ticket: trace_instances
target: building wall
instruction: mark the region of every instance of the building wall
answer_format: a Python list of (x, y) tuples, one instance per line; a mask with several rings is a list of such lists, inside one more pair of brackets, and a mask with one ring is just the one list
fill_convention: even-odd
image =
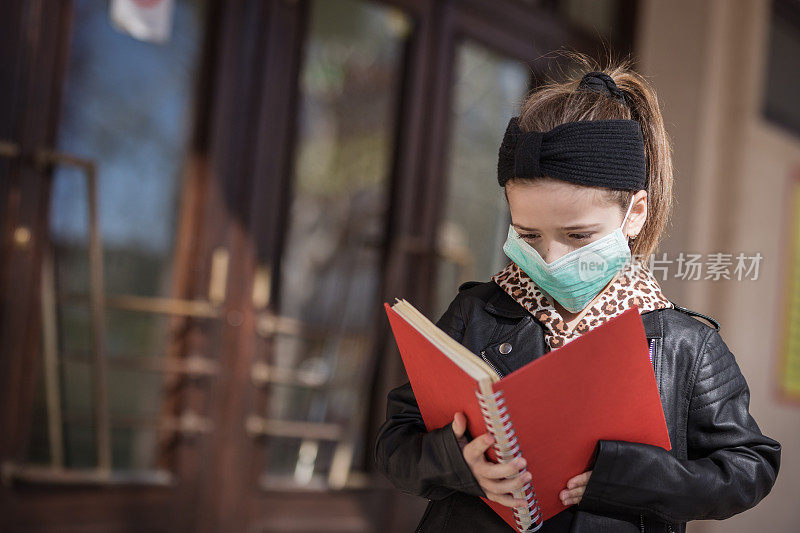
[(676, 208), (660, 251), (672, 259), (681, 251), (695, 253), (762, 253), (758, 280), (726, 281), (680, 281), (671, 277), (663, 282), (664, 291), (677, 303), (713, 316), (722, 323), (721, 334), (735, 355), (751, 389), (751, 412), (764, 433), (782, 442), (782, 465), (773, 491), (757, 507), (724, 521), (695, 521), (688, 526), (692, 533), (768, 531), (795, 531), (800, 515), (797, 496), (800, 492), (800, 406), (778, 401), (775, 375), (779, 359), (776, 322), (781, 320), (780, 299), (785, 288), (780, 284), (781, 264), (786, 258), (787, 247), (783, 235), (787, 207), (785, 193), (788, 180), (800, 170), (800, 139), (761, 117), (762, 83), (769, 32), (769, 0), (738, 0), (678, 1), (643, 0), (639, 15), (636, 47), (643, 72), (656, 84), (668, 130), (673, 140), (676, 177)]

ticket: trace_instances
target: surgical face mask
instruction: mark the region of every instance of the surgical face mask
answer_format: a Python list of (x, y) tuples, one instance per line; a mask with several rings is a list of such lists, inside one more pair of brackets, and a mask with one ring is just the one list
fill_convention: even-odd
[(632, 199), (621, 225), (611, 233), (568, 253), (548, 264), (543, 259), (534, 247), (521, 238), (514, 228), (509, 224), (508, 236), (503, 248), (505, 254), (527, 274), (535, 284), (546, 292), (567, 310), (573, 313), (580, 312), (631, 259), (631, 252), (623, 232), (624, 225), (633, 204)]

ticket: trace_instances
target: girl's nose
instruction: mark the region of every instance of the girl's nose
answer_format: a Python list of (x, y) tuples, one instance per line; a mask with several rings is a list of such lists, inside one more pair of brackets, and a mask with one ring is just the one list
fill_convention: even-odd
[(556, 243), (553, 243), (546, 247), (544, 251), (540, 251), (540, 254), (546, 263), (551, 263), (559, 258), (569, 251), (563, 246)]

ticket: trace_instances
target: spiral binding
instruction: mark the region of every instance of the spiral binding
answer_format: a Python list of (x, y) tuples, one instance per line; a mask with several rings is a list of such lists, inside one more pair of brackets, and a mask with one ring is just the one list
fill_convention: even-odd
[[(507, 442), (501, 444), (495, 437), (493, 447), (501, 463), (507, 463), (521, 456), (516, 434), (503, 395), (503, 391), (499, 390), (491, 394), (484, 394), (476, 389), (475, 393), (479, 403), (486, 426), (491, 434), (496, 437), (496, 425), (500, 425)], [(543, 524), (540, 506), (531, 482), (525, 482), (524, 488), (527, 505), (527, 512), (521, 512), (522, 506), (513, 508), (514, 516), (519, 532), (527, 531), (534, 532), (539, 530)], [(500, 416), (498, 420), (493, 420), (489, 408), (490, 403)], [(527, 469), (526, 465), (517, 475), (522, 475)]]

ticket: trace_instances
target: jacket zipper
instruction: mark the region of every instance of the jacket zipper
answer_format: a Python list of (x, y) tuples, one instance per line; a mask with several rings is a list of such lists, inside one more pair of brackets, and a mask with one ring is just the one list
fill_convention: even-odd
[(432, 500), (428, 499), (428, 503), (424, 513), (415, 532), (416, 533), (422, 533), (423, 531), (423, 525), (425, 521), (431, 510), (432, 504), (433, 506)]
[[(654, 357), (654, 347), (655, 341), (653, 339), (649, 341), (649, 356), (650, 362), (654, 367), (653, 355)], [(644, 520), (643, 514), (640, 514), (640, 532), (645, 533)], [(671, 527), (670, 530), (671, 532)]]
[(483, 360), (499, 375), (497, 376), (503, 377), (503, 375), (496, 367), (496, 366), (491, 363), (485, 355), (485, 350), (482, 350), (480, 355)]

